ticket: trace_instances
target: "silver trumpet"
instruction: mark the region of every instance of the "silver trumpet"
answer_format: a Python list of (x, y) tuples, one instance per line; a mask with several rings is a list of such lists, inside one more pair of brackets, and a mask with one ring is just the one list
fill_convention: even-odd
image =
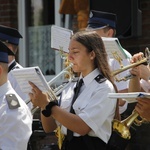
[[(59, 99), (58, 98), (58, 97), (63, 90), (64, 89), (68, 86), (69, 86), (71, 82), (74, 78), (74, 75), (71, 69), (73, 65), (74, 64), (70, 63), (69, 66), (68, 66), (57, 75), (51, 80), (48, 82), (49, 88), (50, 86), (48, 93), (48, 94), (50, 97), (51, 101)], [(59, 78), (62, 77), (66, 79), (67, 78), (67, 81), (63, 82), (62, 84), (57, 87), (55, 86), (57, 85), (55, 85)], [(35, 107), (31, 109), (31, 113), (34, 114), (39, 108), (40, 107)], [(28, 104), (32, 101), (29, 100), (25, 103)], [(63, 76), (68, 76), (66, 77)]]

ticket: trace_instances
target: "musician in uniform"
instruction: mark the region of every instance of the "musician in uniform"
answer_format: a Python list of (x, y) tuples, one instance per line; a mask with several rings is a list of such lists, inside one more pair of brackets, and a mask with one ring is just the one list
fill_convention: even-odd
[(3, 150), (26, 150), (27, 148), (27, 144), (31, 135), (32, 131), (32, 117), (31, 113), (29, 109), (25, 103), (19, 96), (12, 87), (9, 81), (7, 76), (8, 72), (8, 47), (0, 41), (0, 149)]
[[(139, 65), (135, 67), (134, 67), (130, 70), (131, 74), (135, 75), (135, 77), (131, 79), (130, 78), (129, 91), (132, 92), (145, 92), (150, 93), (150, 70), (149, 65), (150, 64), (146, 65), (140, 64), (142, 65)], [(142, 117), (149, 121), (150, 121), (150, 99), (148, 98), (144, 98), (145, 97), (141, 98), (137, 98), (138, 102), (135, 107), (135, 109), (139, 114)], [(131, 60), (131, 63), (135, 63), (143, 59), (144, 56), (145, 55), (141, 52), (134, 54)]]
[[(93, 10), (91, 10), (90, 13), (88, 24), (86, 30), (92, 30), (96, 31), (99, 35), (99, 36), (104, 37), (115, 37), (116, 33), (117, 18), (116, 14), (112, 13), (99, 11)], [(128, 81), (123, 81), (117, 82), (115, 81), (116, 86), (117, 86), (119, 94), (120, 93), (124, 93), (128, 92)], [(113, 71), (120, 68), (121, 67), (119, 63), (116, 59), (109, 58), (109, 64), (111, 68), (111, 71)], [(124, 51), (126, 54), (128, 58), (122, 60), (122, 64), (125, 66), (130, 64), (130, 58), (132, 57), (130, 53), (126, 50), (124, 48)], [(126, 110), (127, 106), (127, 102), (126, 102), (122, 100), (119, 101), (120, 105), (119, 109), (120, 113), (122, 113)], [(128, 70), (123, 72), (116, 76), (119, 78), (125, 77), (125, 76), (129, 74), (129, 72)]]
[[(8, 66), (9, 66), (8, 74), (8, 78), (12, 86), (19, 96), (26, 102), (27, 99), (29, 99), (28, 95), (22, 92), (14, 76), (12, 75), (11, 70), (22, 68), (22, 67), (17, 61), (16, 63), (15, 57), (18, 50), (19, 41), (22, 36), (17, 29), (5, 26), (2, 26), (1, 24), (0, 29), (0, 39), (4, 44), (5, 42), (6, 46), (11, 50), (8, 53), (9, 56), (8, 57), (9, 62)], [(28, 105), (31, 109), (32, 107), (31, 103), (30, 102)]]
[(74, 34), (70, 42), (69, 48), (69, 52), (68, 57), (70, 62), (74, 64), (72, 68), (74, 72), (81, 72), (78, 82), (74, 82), (71, 86), (67, 87), (62, 93), (61, 98), (61, 102), (60, 106), (56, 106), (58, 105), (57, 101), (53, 100), (48, 95), (44, 93), (36, 86), (31, 81), (32, 90), (30, 94), (31, 100), (35, 106), (39, 106), (41, 109), (41, 119), (43, 127), (46, 132), (51, 132), (56, 129), (57, 125), (61, 125), (61, 131), (65, 136), (63, 143), (62, 149), (67, 150), (106, 150), (106, 144), (110, 137), (112, 129), (112, 121), (114, 117), (116, 110), (117, 99), (110, 100), (107, 96), (108, 93), (117, 91), (113, 81), (107, 59), (107, 54), (104, 47), (102, 40), (98, 34), (95, 31), (89, 32), (84, 31)]

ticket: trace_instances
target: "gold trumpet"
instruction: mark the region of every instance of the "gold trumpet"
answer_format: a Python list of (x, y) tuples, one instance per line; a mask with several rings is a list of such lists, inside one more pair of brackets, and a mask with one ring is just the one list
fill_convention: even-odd
[[(115, 76), (120, 73), (134, 67), (146, 62), (149, 64), (150, 64), (150, 52), (148, 48), (146, 46), (145, 53), (145, 58), (144, 56), (142, 60), (138, 61), (135, 63), (131, 64), (127, 66), (123, 66), (120, 59), (119, 59), (115, 57), (117, 61), (118, 61), (120, 65), (120, 69), (115, 70), (112, 72), (112, 76)], [(135, 76), (133, 75), (128, 75), (124, 77), (120, 79), (119, 80), (116, 76), (115, 79), (117, 82), (124, 81), (125, 81)]]
[(131, 115), (122, 121), (121, 121), (114, 119), (113, 122), (113, 130), (119, 134), (122, 138), (127, 139), (129, 140), (131, 137), (130, 128), (133, 123), (137, 126), (141, 126), (143, 122), (144, 123), (148, 123), (149, 122), (145, 120), (147, 119), (141, 118), (141, 120), (138, 119), (139, 115), (135, 110), (134, 110)]

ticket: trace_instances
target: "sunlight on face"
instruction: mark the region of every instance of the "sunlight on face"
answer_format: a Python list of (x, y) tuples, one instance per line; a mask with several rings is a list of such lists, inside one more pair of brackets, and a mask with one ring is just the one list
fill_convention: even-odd
[(71, 63), (72, 61), (73, 65), (73, 71), (76, 72), (83, 72), (81, 73), (87, 74), (91, 68), (90, 68), (92, 64), (90, 57), (91, 57), (91, 53), (88, 53), (86, 47), (84, 46), (80, 43), (74, 40), (72, 40), (70, 41), (69, 50), (69, 59)]

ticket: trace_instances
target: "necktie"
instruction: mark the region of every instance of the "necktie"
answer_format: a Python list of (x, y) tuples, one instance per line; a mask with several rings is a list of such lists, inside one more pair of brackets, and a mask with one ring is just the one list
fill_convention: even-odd
[[(70, 112), (74, 114), (75, 114), (73, 107), (73, 104), (78, 96), (78, 95), (80, 91), (80, 89), (83, 83), (83, 79), (79, 79), (81, 80), (77, 83), (77, 85), (74, 89), (74, 96), (72, 101), (71, 106)], [(71, 130), (67, 129), (67, 140), (70, 141), (73, 137), (73, 132)]]

